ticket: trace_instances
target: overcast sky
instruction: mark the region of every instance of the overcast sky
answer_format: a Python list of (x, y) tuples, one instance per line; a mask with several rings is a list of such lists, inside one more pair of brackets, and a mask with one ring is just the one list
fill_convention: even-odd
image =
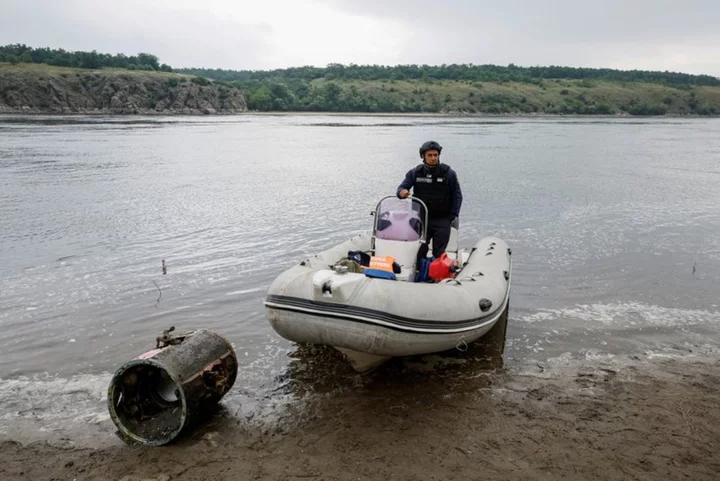
[(266, 69), (308, 65), (324, 66), (330, 63), (380, 64), (384, 65), (472, 63), (477, 64), (557, 65), (679, 71), (720, 76), (720, 0), (363, 0), (123, 0), (0, 0), (0, 44), (23, 43), (33, 46), (132, 54), (149, 52), (174, 67), (198, 67), (240, 69)]

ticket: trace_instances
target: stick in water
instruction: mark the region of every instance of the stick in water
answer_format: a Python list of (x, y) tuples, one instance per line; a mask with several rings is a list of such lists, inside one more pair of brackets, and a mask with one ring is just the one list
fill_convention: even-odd
[(156, 308), (162, 297), (162, 291), (159, 286), (155, 280), (153, 280), (153, 282), (158, 290), (159, 292), (159, 296), (157, 300), (156, 301)]

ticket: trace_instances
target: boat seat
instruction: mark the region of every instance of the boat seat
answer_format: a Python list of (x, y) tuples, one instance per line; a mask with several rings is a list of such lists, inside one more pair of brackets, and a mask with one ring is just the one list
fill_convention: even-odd
[(413, 280), (415, 275), (417, 258), (417, 254), (423, 242), (422, 238), (425, 228), (421, 210), (425, 211), (423, 205), (411, 199), (401, 199), (389, 196), (380, 202), (376, 210), (377, 217), (373, 233), (373, 247), (375, 256), (392, 256), (401, 267), (401, 272), (397, 276), (397, 280)]
[(411, 241), (403, 241), (383, 239), (376, 237), (374, 242), (375, 246), (374, 255), (379, 256), (392, 256), (402, 269), (401, 275), (396, 276), (400, 279), (413, 279), (414, 277), (417, 254), (421, 244), (421, 240)]

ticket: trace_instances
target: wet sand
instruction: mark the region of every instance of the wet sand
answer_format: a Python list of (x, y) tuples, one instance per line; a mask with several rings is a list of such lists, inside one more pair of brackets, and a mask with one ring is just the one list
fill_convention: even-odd
[[(720, 472), (720, 361), (697, 359), (646, 361), (616, 369), (595, 365), (554, 368), (539, 365), (534, 369), (517, 372), (501, 368), (457, 369), (450, 363), (427, 372), (408, 365), (392, 364), (368, 379), (353, 374), (328, 352), (311, 361), (294, 364), (284, 388), (300, 400), (273, 422), (241, 419), (222, 411), (209, 422), (172, 445), (158, 448), (131, 448), (117, 441), (97, 440), (101, 448), (76, 447), (70, 439), (27, 444), (5, 439), (0, 445), (0, 480), (244, 480), (320, 479), (325, 480), (387, 479), (578, 480), (717, 480)], [(425, 358), (426, 367), (434, 360)]]

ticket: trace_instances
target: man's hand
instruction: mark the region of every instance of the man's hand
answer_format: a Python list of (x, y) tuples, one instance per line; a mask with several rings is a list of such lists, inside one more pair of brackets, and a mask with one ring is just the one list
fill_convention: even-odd
[(410, 193), (409, 190), (405, 189), (403, 189), (398, 195), (398, 196), (400, 199), (404, 199), (408, 197)]

